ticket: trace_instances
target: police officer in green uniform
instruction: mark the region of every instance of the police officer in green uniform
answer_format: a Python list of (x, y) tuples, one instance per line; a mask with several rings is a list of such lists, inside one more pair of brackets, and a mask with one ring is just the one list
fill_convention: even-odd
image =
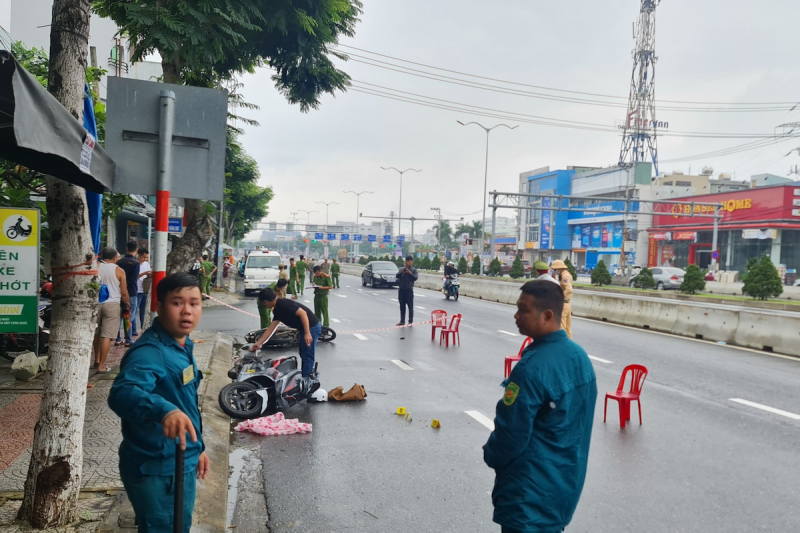
[(199, 323), (202, 313), (202, 299), (197, 278), (185, 272), (168, 275), (157, 286), (157, 318), (125, 354), (121, 362), (120, 371), (112, 386), (108, 399), (109, 407), (120, 417), (123, 440), (119, 448), (119, 470), (124, 487), (134, 510), (140, 531), (155, 533), (173, 532), (174, 514), (174, 484), (176, 449), (177, 444), (185, 450), (183, 520), (183, 533), (190, 532), (196, 492), (196, 479), (205, 479), (209, 472), (210, 462), (204, 450), (201, 416), (197, 396), (202, 375), (193, 355), (193, 343), (188, 336)]
[(199, 275), (200, 285), (201, 291), (206, 295), (210, 295), (211, 289), (211, 280), (213, 275), (217, 270), (215, 265), (208, 260), (208, 252), (203, 251), (202, 256), (203, 261), (200, 266), (201, 267)]
[(290, 258), (289, 285), (288, 287), (289, 291), (292, 295), (292, 299), (297, 299), (298, 276), (294, 258)]
[(505, 382), (505, 391), (496, 408), (495, 428), (484, 448), (485, 463), (497, 473), (492, 498), (495, 509), (493, 521), (500, 524), (503, 532), (560, 532), (569, 524), (577, 506), (585, 480), (597, 391), (595, 373), (586, 352), (561, 329), (561, 316), (564, 306), (564, 294), (560, 286), (548, 280), (533, 280), (522, 286), (515, 319), (520, 333), (533, 339)]
[(338, 263), (336, 258), (334, 258), (331, 267), (331, 275), (334, 288), (340, 288), (339, 278), (340, 270), (340, 266)]
[(314, 267), (314, 277), (313, 279), (315, 292), (314, 299), (314, 314), (323, 322), (323, 326), (329, 327), (328, 293), (333, 287), (330, 276), (323, 272), (320, 265)]
[(299, 259), (296, 263), (297, 283), (297, 287), (296, 291), (303, 295), (306, 273), (309, 264), (306, 263), (304, 255), (300, 255)]
[[(257, 303), (260, 319), (260, 328), (263, 329), (269, 327), (272, 321), (271, 312), (270, 308), (267, 307), (265, 302), (260, 298), (260, 294)], [(285, 279), (281, 279), (272, 284), (268, 287), (280, 297), (285, 297), (285, 288), (289, 282)], [(279, 295), (283, 293), (283, 296)]]

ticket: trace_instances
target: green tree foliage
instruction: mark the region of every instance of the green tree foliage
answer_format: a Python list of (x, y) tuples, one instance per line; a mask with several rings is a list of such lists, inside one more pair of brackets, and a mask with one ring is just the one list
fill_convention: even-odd
[(705, 289), (705, 285), (704, 272), (695, 264), (693, 264), (688, 266), (685, 272), (684, 279), (680, 287), (680, 292), (691, 294), (695, 294)]
[(495, 257), (490, 263), (488, 269), (488, 274), (491, 276), (502, 276), (502, 264), (499, 259), (500, 258)]
[(767, 255), (763, 255), (760, 260), (748, 259), (748, 270), (742, 291), (746, 295), (750, 296), (755, 299), (765, 300), (778, 297), (783, 291), (783, 284), (775, 266)]
[(481, 269), (481, 265), (480, 258), (476, 255), (473, 260), (470, 269), (470, 273), (476, 275), (480, 274)]
[(368, 261), (368, 259), (369, 258), (361, 256), (358, 261), (360, 265), (366, 265)]
[(604, 261), (600, 260), (595, 268), (592, 272), (591, 276), (591, 280), (592, 284), (601, 286), (605, 285), (609, 285), (612, 283), (612, 279), (607, 267)]
[(431, 270), (436, 271), (438, 271), (441, 267), (441, 260), (437, 253), (431, 261), (431, 265), (430, 266)]
[(577, 280), (577, 271), (575, 267), (571, 261), (570, 258), (566, 258), (564, 261), (568, 271), (571, 275), (573, 279), (573, 280)]
[(637, 288), (647, 289), (651, 289), (656, 286), (656, 282), (654, 278), (651, 270), (647, 268), (642, 268), (639, 274), (632, 279), (633, 286)]
[(521, 256), (516, 255), (509, 272), (509, 276), (514, 279), (518, 279), (523, 278), (525, 274), (524, 267), (521, 260)]
[(457, 269), (460, 275), (461, 274), (466, 274), (468, 270), (468, 267), (467, 263), (466, 258), (462, 256), (459, 260), (457, 265)]
[(450, 225), (450, 222), (446, 220), (442, 220), (441, 222), (433, 227), (434, 235), (439, 243), (441, 248), (451, 248), (453, 241), (453, 231)]
[(268, 212), (268, 204), (274, 195), (270, 187), (260, 187), (257, 183), (260, 177), (258, 166), (255, 160), (247, 154), (236, 138), (229, 139), (226, 154), (226, 172), (225, 203), (226, 237), (230, 239), (241, 239), (251, 230), (254, 223), (266, 217)]
[(431, 268), (431, 262), (430, 258), (426, 255), (425, 255), (421, 258), (420, 263), (420, 267), (418, 268), (425, 270), (430, 270)]

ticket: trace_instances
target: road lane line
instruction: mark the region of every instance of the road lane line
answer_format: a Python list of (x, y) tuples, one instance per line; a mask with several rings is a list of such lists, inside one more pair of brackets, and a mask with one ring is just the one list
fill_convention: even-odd
[(335, 318), (330, 319), (335, 323), (340, 323), (340, 320)]
[(395, 302), (399, 302), (397, 301), (399, 300), (392, 298), (390, 300)]
[(401, 360), (390, 360), (399, 367), (404, 370), (412, 370), (414, 369)]
[(729, 400), (738, 403), (755, 408), (763, 410), (768, 412), (786, 417), (795, 420), (800, 420), (800, 414), (797, 414), (750, 401), (742, 399), (734, 398)]
[(415, 306), (416, 308), (421, 310), (425, 310), (427, 308), (420, 306)]
[(312, 301), (308, 300), (304, 300), (305, 303), (312, 303)]
[(425, 298), (427, 296), (418, 293), (414, 293), (415, 296), (421, 297)]
[(589, 358), (593, 360), (597, 361), (601, 363), (608, 364), (613, 364), (612, 361), (610, 361), (605, 359), (590, 355), (588, 355)]
[(355, 333), (354, 336), (360, 340), (364, 340), (365, 341), (369, 339), (365, 336), (361, 334)]
[(372, 292), (374, 293), (369, 293), (376, 296), (377, 296), (380, 294), (376, 292)]
[(337, 296), (342, 298), (346, 298), (346, 296), (344, 295), (339, 294), (335, 293), (334, 292), (335, 296)]
[(515, 336), (513, 337), (519, 336), (518, 334), (510, 332), (503, 330), (497, 330), (498, 332), (511, 336)]
[(466, 414), (471, 417), (493, 432), (495, 428), (493, 420), (490, 419), (478, 411), (465, 411)]

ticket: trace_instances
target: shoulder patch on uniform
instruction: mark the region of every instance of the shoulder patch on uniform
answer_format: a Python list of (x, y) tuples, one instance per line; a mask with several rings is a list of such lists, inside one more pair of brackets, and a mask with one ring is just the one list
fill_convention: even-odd
[(507, 386), (503, 397), (503, 401), (506, 406), (512, 405), (515, 401), (518, 395), (519, 391), (519, 386), (511, 381)]

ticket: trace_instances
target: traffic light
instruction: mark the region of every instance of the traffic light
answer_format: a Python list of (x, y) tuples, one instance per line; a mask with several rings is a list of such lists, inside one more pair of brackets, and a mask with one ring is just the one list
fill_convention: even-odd
[(307, 238), (304, 238), (303, 241), (304, 243), (308, 243), (309, 242)]
[(384, 248), (386, 246), (382, 244), (381, 243), (380, 248)]
[(317, 243), (317, 241), (318, 240), (314, 239), (313, 238), (312, 243)]

